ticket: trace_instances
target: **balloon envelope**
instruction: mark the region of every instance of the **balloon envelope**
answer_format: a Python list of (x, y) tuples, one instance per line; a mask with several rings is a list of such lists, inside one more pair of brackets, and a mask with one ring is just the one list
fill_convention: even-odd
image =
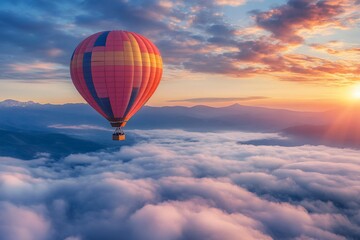
[(103, 116), (115, 127), (124, 126), (127, 121), (145, 104), (155, 91), (160, 81), (162, 74), (162, 60), (158, 49), (152, 42), (143, 36), (134, 32), (122, 31), (105, 31), (96, 33), (83, 40), (76, 48), (71, 59), (70, 70), (72, 80), (76, 88), (84, 99), (98, 112)]

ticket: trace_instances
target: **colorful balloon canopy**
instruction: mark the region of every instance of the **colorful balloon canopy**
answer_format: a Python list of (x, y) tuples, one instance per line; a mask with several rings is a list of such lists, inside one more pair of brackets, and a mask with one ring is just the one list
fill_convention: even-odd
[(146, 103), (155, 91), (160, 81), (162, 74), (162, 61), (159, 50), (152, 42), (143, 36), (134, 32), (122, 31), (106, 31), (95, 33), (84, 40), (77, 46), (71, 58), (70, 72), (74, 85), (81, 95), (92, 107), (109, 121), (113, 127), (120, 127), (125, 126), (126, 122)]

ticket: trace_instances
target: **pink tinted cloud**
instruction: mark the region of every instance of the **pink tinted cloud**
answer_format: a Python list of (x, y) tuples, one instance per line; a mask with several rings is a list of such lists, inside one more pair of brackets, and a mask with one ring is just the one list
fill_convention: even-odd
[[(23, 229), (39, 239), (82, 239), (135, 240), (154, 235), (158, 239), (303, 239), (356, 239), (360, 234), (360, 222), (358, 216), (360, 205), (360, 190), (358, 186), (360, 166), (357, 150), (331, 148), (322, 146), (304, 146), (292, 147), (243, 144), (238, 141), (269, 139), (285, 139), (277, 134), (229, 132), (213, 133), (189, 132), (178, 130), (137, 130), (132, 132), (138, 139), (137, 143), (116, 150), (72, 155), (58, 161), (46, 158), (28, 161), (1, 158), (0, 165), (7, 177), (2, 178), (0, 185), (1, 206), (8, 215), (30, 213), (32, 221), (24, 221), (22, 225), (13, 225)], [(6, 227), (0, 228), (1, 237), (9, 233)], [(20, 191), (9, 191), (10, 186)], [(1, 222), (1, 226), (6, 226), (7, 222)]]
[(0, 210), (1, 214), (0, 223), (0, 227), (1, 239), (8, 240), (16, 239), (27, 240), (44, 240), (49, 239), (51, 232), (51, 225), (49, 221), (45, 219), (42, 213), (38, 213), (34, 210), (27, 207), (17, 206), (11, 203), (4, 202), (0, 202)]
[(245, 3), (247, 1), (245, 0), (215, 0), (215, 2), (214, 0), (215, 4), (220, 5), (237, 6), (239, 6)]
[(273, 239), (257, 229), (263, 228), (260, 223), (242, 214), (237, 213), (229, 214), (218, 209), (209, 206), (204, 202), (199, 199), (195, 199), (190, 201), (170, 201), (154, 205), (146, 205), (135, 213), (131, 218), (131, 222), (134, 226), (145, 225), (141, 232), (137, 227), (133, 229), (135, 236), (139, 239), (143, 239), (148, 236), (152, 236), (158, 240), (185, 239), (190, 234), (194, 237), (200, 239), (225, 239), (234, 240), (269, 239)]

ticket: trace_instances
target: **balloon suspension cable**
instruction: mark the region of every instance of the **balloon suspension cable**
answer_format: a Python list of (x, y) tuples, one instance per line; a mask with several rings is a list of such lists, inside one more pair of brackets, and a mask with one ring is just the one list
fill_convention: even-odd
[(123, 131), (122, 127), (116, 127), (115, 131), (114, 131), (113, 135), (125, 135), (124, 131)]

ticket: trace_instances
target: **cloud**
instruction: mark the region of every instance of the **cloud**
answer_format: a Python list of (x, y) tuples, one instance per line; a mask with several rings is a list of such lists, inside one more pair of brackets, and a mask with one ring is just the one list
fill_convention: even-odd
[[(296, 51), (296, 47), (305, 42), (310, 35), (325, 30), (339, 28), (354, 27), (358, 20), (358, 3), (351, 0), (334, 1), (326, 0), (319, 1), (297, 0), (290, 0), (265, 11), (252, 11), (248, 20), (241, 24), (229, 21), (229, 12), (222, 7), (237, 9), (248, 7), (246, 1), (220, 0), (205, 1), (201, 0), (187, 1), (154, 0), (124, 1), (110, 0), (103, 3), (94, 0), (76, 1), (67, 1), (60, 3), (31, 2), (20, 0), (15, 2), (6, 0), (0, 19), (1, 32), (0, 59), (0, 79), (21, 79), (30, 81), (41, 80), (63, 80), (69, 78), (68, 65), (73, 50), (80, 41), (92, 33), (109, 29), (123, 29), (137, 32), (146, 36), (158, 46), (162, 54), (166, 69), (177, 69), (179, 73), (192, 72), (224, 75), (236, 78), (245, 78), (265, 75), (271, 79), (302, 82), (348, 84), (358, 79), (359, 67), (355, 57), (349, 60), (345, 53), (336, 55), (343, 58), (339, 60), (322, 58), (315, 59), (317, 64), (313, 64), (314, 57), (309, 53), (302, 56)], [(358, 48), (346, 47), (348, 54), (357, 55)], [(44, 64), (50, 64), (52, 68), (43, 68)], [(26, 68), (29, 72), (20, 71)]]
[(219, 102), (223, 102), (242, 101), (246, 101), (259, 100), (266, 99), (269, 97), (259, 96), (252, 96), (248, 97), (241, 97), (223, 98), (199, 98), (183, 99), (171, 100), (167, 102), (183, 102), (200, 103)]
[(38, 213), (39, 209), (38, 210), (25, 207), (19, 207), (13, 204), (6, 202), (0, 202), (1, 219), (0, 220), (0, 230), (2, 239), (12, 239), (35, 240), (45, 240), (51, 233), (50, 229), (50, 225), (48, 221), (43, 217), (40, 209), (40, 213)]
[(128, 133), (139, 139), (135, 145), (101, 152), (71, 155), (57, 161), (44, 156), (28, 161), (1, 157), (0, 198), (2, 212), (9, 216), (29, 216), (10, 224), (16, 228), (7, 228), (9, 221), (1, 222), (0, 233), (7, 240), (24, 231), (29, 239), (143, 239), (149, 236), (159, 239), (355, 239), (360, 237), (360, 190), (358, 186), (360, 172), (359, 151), (307, 145), (298, 147), (260, 146), (238, 143), (244, 141), (267, 139), (284, 139), (279, 134), (229, 132), (213, 133), (189, 132), (178, 130), (134, 130)]
[(168, 4), (164, 4), (164, 2), (154, 1), (145, 1), (135, 2), (110, 0), (103, 3), (93, 0), (86, 0), (81, 5), (85, 11), (83, 14), (76, 16), (75, 24), (86, 27), (91, 28), (97, 27), (97, 29), (104, 29), (104, 26), (108, 27), (113, 22), (117, 22), (123, 28), (138, 32), (147, 33), (152, 35), (159, 31), (169, 30), (168, 26), (164, 21), (165, 15), (170, 13), (171, 9)]
[(60, 79), (67, 79), (68, 77), (67, 68), (60, 64), (43, 62), (36, 61), (31, 63), (14, 63), (6, 64), (7, 68), (7, 73), (2, 77), (6, 78), (23, 80), (25, 75), (27, 75), (26, 79), (37, 80)]
[(323, 51), (329, 54), (338, 55), (352, 56), (357, 57), (358, 54), (360, 54), (360, 47), (352, 46), (354, 47), (349, 47), (345, 48), (344, 46), (345, 44), (341, 42), (337, 41), (329, 41), (329, 42), (322, 44), (317, 43), (311, 44), (309, 45), (313, 48), (320, 51)]
[(326, 26), (341, 27), (342, 25), (338, 18), (340, 15), (352, 10), (353, 5), (357, 4), (351, 0), (334, 1), (330, 0), (315, 1), (309, 0), (288, 0), (286, 4), (280, 6), (264, 12), (254, 12), (255, 19), (258, 26), (272, 33), (273, 37), (285, 42), (298, 44), (304, 41), (303, 37), (299, 34), (301, 30), (312, 30), (318, 27)]
[[(69, 78), (69, 73), (65, 69), (69, 61), (69, 57), (76, 43), (80, 40), (81, 36), (73, 35), (65, 30), (62, 23), (55, 21), (54, 16), (48, 16), (50, 9), (56, 9), (54, 4), (39, 4), (33, 3), (34, 10), (26, 11), (27, 15), (20, 11), (21, 7), (13, 9), (7, 6), (0, 12), (0, 26), (2, 30), (0, 34), (1, 39), (0, 70), (0, 79), (26, 79), (30, 80), (47, 79), (65, 79)], [(49, 10), (41, 14), (35, 10), (41, 11), (48, 6)]]
[(70, 125), (56, 124), (55, 124), (47, 126), (50, 128), (61, 129), (65, 129), (82, 130), (95, 130), (108, 131), (112, 131), (107, 128), (94, 125), (81, 124), (79, 125)]
[(259, 223), (244, 215), (240, 214), (228, 214), (216, 208), (209, 206), (205, 203), (199, 202), (199, 200), (193, 200), (191, 201), (171, 201), (155, 205), (147, 205), (135, 213), (130, 220), (133, 225), (137, 226), (141, 225), (145, 227), (141, 231), (135, 230), (135, 236), (139, 239), (145, 239), (148, 235), (160, 240), (179, 239), (187, 238), (182, 232), (189, 232), (189, 238), (200, 239), (272, 239), (257, 229), (262, 227)]
[(245, 0), (219, 0), (215, 1), (215, 4), (220, 5), (238, 6), (244, 4), (245, 2)]

